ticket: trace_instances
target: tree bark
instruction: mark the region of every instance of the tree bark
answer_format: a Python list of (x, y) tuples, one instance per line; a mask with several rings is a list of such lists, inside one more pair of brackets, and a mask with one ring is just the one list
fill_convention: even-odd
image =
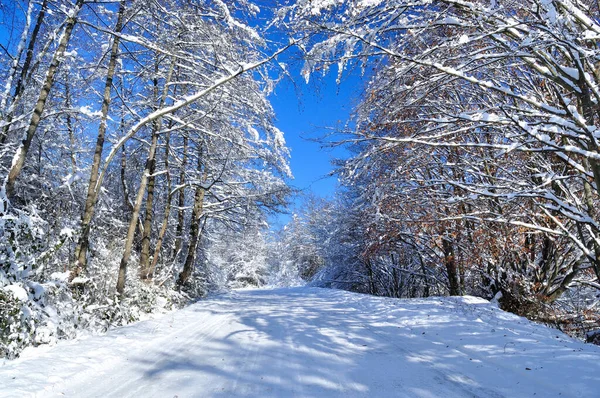
[(205, 193), (205, 189), (201, 187), (196, 187), (194, 205), (189, 235), (190, 239), (188, 251), (182, 272), (179, 275), (177, 282), (178, 285), (182, 286), (187, 282), (192, 273), (194, 266), (194, 262), (200, 236), (200, 222), (203, 212), (203, 204)]
[(123, 145), (121, 154), (120, 171), (120, 175), (121, 185), (123, 192), (123, 199), (124, 209), (130, 213), (133, 211), (133, 205), (130, 199), (129, 192), (127, 185), (126, 177), (127, 157), (125, 149)]
[(66, 77), (67, 80), (65, 84), (65, 107), (67, 111), (66, 116), (66, 123), (69, 136), (70, 148), (71, 172), (71, 176), (75, 177), (77, 170), (77, 164), (75, 152), (75, 132), (72, 121), (70, 110), (71, 107), (69, 75), (67, 72)]
[(148, 275), (150, 249), (153, 214), (154, 196), (155, 183), (156, 179), (154, 175), (156, 162), (152, 161), (149, 171), (150, 175), (148, 179), (146, 201), (144, 221), (143, 223), (144, 227), (142, 234), (140, 257), (139, 265), (140, 275), (140, 279), (147, 279)]
[[(203, 209), (205, 190), (203, 186), (199, 185), (195, 189), (194, 203), (191, 221), (189, 237), (189, 245), (183, 269), (178, 278), (177, 283), (180, 286), (184, 285), (188, 280), (192, 273), (194, 266), (194, 262), (200, 236), (200, 221), (203, 213)], [(198, 153), (198, 172), (202, 174), (202, 148), (199, 146)]]
[(31, 16), (33, 12), (34, 5), (33, 1), (29, 1), (28, 7), (25, 16), (25, 22), (18, 46), (16, 54), (12, 61), (9, 72), (8, 72), (6, 81), (4, 85), (5, 89), (3, 94), (0, 98), (0, 110), (4, 110), (13, 87), (13, 81), (17, 74), (19, 67), (19, 63), (26, 43), (31, 22)]
[[(31, 21), (31, 16), (33, 12), (34, 3), (30, 0), (26, 14), (26, 21), (17, 50), (17, 53), (13, 59), (11, 70), (8, 75), (5, 85), (4, 95), (1, 97), (0, 104), (0, 112), (4, 111), (12, 88), (12, 84), (14, 79), (17, 74), (19, 63), (26, 43)], [(12, 110), (16, 94), (14, 94), (10, 102), (10, 108), (3, 117), (5, 124), (0, 132), (0, 145), (4, 144), (8, 135), (9, 127), (13, 119)], [(16, 88), (15, 92), (19, 90)]]
[[(167, 185), (167, 201), (165, 206), (165, 210), (155, 249), (153, 253), (151, 264), (149, 255), (150, 249), (150, 239), (152, 208), (152, 199), (147, 199), (146, 216), (144, 227), (144, 238), (142, 242), (142, 250), (140, 258), (140, 275), (141, 279), (152, 279), (168, 224), (168, 221), (170, 213), (172, 196), (171, 191), (171, 180), (169, 168), (170, 142), (170, 132), (167, 131), (165, 141), (165, 157), (164, 164), (166, 173)], [(154, 182), (154, 177), (149, 184), (148, 193), (148, 198), (153, 198)], [(169, 123), (169, 129), (173, 127), (174, 122), (171, 120)], [(176, 86), (173, 91), (174, 96), (176, 93)]]
[[(41, 26), (45, 17), (48, 1), (49, 0), (43, 0), (40, 11), (37, 18), (30, 38), (25, 57), (25, 60), (21, 69), (9, 107), (9, 108), (5, 117), (5, 124), (0, 133), (0, 145), (4, 144), (8, 137), (9, 129), (14, 117), (14, 111), (16, 104), (24, 90), (25, 84), (25, 78), (30, 68), (37, 39)], [(22, 57), (20, 52), (15, 58), (13, 68), (13, 73), (11, 74), (6, 86), (7, 92), (0, 109), (4, 109), (6, 105), (6, 100), (8, 97), (11, 87), (11, 83), (16, 73), (19, 59)], [(29, 27), (29, 24), (27, 24), (24, 31), (25, 35)], [(33, 1), (30, 2), (30, 8), (33, 4)]]
[(449, 294), (452, 296), (456, 296), (461, 295), (460, 285), (457, 266), (452, 243), (448, 238), (442, 238), (442, 242), (444, 257), (444, 261), (446, 268), (448, 276), (449, 286)]
[(170, 134), (167, 133), (165, 141), (165, 168), (167, 171), (166, 175), (167, 181), (167, 191), (168, 193), (162, 223), (159, 232), (155, 249), (153, 253), (152, 260), (148, 267), (145, 268), (142, 273), (142, 279), (152, 279), (156, 268), (165, 234), (167, 229), (171, 208), (172, 195), (171, 190), (171, 179), (169, 171)]
[[(139, 273), (141, 279), (146, 279), (149, 263), (150, 244), (152, 224), (155, 181), (155, 175), (154, 177), (156, 163), (153, 159), (149, 172), (145, 211), (144, 222), (144, 227), (142, 233), (142, 238), (139, 265)], [(157, 104), (158, 100), (158, 76), (159, 64), (158, 66), (158, 59), (155, 64), (155, 76), (153, 84), (155, 110), (163, 104)], [(153, 125), (153, 136), (159, 133), (162, 118), (156, 121)]]
[(133, 246), (133, 242), (138, 223), (138, 219), (149, 176), (155, 160), (155, 154), (158, 141), (158, 134), (154, 133), (152, 137), (150, 148), (144, 171), (143, 172), (133, 209), (128, 229), (124, 250), (119, 269), (117, 285), (117, 294), (122, 295), (124, 291), (127, 268)]
[[(71, 280), (81, 273), (85, 271), (87, 264), (87, 254), (89, 247), (89, 238), (91, 222), (93, 217), (97, 196), (96, 185), (98, 178), (101, 163), (109, 110), (111, 99), (111, 93), (118, 55), (119, 49), (119, 37), (115, 36), (113, 40), (105, 83), (101, 111), (101, 119), (98, 131), (96, 143), (88, 186), (84, 211), (81, 218), (81, 226), (78, 241), (75, 252), (75, 266), (71, 275)], [(125, 0), (121, 0), (115, 30), (117, 33), (122, 31), (125, 7)]]
[(16, 85), (15, 92), (13, 99), (13, 102), (19, 98), (23, 92), (25, 87), (25, 82), (27, 74), (31, 65), (31, 61), (33, 60), (33, 56), (38, 34), (44, 19), (47, 8), (48, 0), (43, 0), (40, 11), (30, 39), (26, 54), (26, 56), (19, 78)]
[[(151, 172), (154, 168), (156, 150), (158, 142), (158, 138), (162, 123), (162, 118), (157, 118), (155, 124), (152, 136), (151, 143), (145, 168), (142, 176), (134, 205), (132, 216), (129, 225), (124, 250), (119, 269), (116, 289), (118, 294), (122, 295), (124, 291), (127, 269), (130, 258), (139, 215), (143, 199)], [(159, 106), (160, 109), (165, 103), (169, 88), (169, 84), (175, 64), (175, 60), (173, 59), (165, 82), (163, 91)]]
[[(183, 189), (179, 191), (178, 200), (178, 221), (176, 231), (176, 238), (174, 248), (173, 257), (177, 256), (181, 249), (182, 245), (182, 238), (184, 226), (184, 216), (185, 194), (185, 190)], [(184, 136), (183, 156), (179, 179), (179, 185), (181, 186), (185, 184), (185, 171), (187, 163), (188, 137)]]
[(62, 61), (73, 31), (77, 21), (76, 17), (83, 6), (84, 0), (77, 0), (73, 11), (66, 22), (64, 31), (62, 35), (58, 46), (53, 56), (31, 118), (29, 124), (22, 141), (13, 158), (12, 165), (4, 182), (7, 195), (9, 199), (14, 196), (14, 185), (23, 168), (27, 154), (40, 122), (50, 92), (54, 84), (54, 79), (56, 72)]

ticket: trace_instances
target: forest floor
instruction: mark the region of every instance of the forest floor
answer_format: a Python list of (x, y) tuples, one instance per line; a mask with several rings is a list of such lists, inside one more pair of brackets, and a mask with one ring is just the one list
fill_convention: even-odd
[(483, 299), (471, 297), (404, 300), (379, 298), (339, 291), (314, 288), (290, 288), (270, 290), (239, 290), (202, 300), (182, 310), (169, 313), (158, 318), (115, 329), (104, 335), (59, 342), (56, 346), (27, 349), (21, 358), (0, 364), (0, 397), (36, 396), (99, 397), (489, 397), (598, 397), (600, 385), (600, 347), (584, 344), (557, 331), (502, 311)]

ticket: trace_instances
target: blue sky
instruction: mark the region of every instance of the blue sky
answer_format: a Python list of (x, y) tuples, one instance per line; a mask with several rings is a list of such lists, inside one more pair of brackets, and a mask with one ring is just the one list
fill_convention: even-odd
[[(346, 152), (341, 148), (321, 148), (320, 144), (309, 139), (321, 137), (337, 127), (344, 127), (355, 104), (355, 98), (362, 85), (360, 76), (353, 72), (338, 85), (336, 83), (337, 70), (333, 69), (326, 76), (316, 75), (311, 77), (311, 81), (308, 85), (299, 74), (300, 65), (294, 65), (290, 69), (294, 82), (288, 79), (282, 81), (270, 98), (277, 117), (276, 126), (284, 132), (287, 144), (291, 149), (291, 168), (295, 178), (291, 182), (292, 186), (307, 193), (311, 192), (319, 196), (326, 197), (333, 196), (337, 183), (337, 177), (326, 177), (332, 170), (331, 159), (343, 157)], [(275, 226), (285, 224), (290, 218), (291, 214), (276, 216)], [(300, 197), (295, 197), (291, 212), (300, 202)]]

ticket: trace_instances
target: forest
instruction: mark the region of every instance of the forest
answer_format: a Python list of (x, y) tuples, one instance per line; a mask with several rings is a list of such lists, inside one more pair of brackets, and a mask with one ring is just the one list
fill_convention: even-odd
[[(600, 339), (600, 274), (600, 13), (598, 2), (587, 0), (292, 0), (10, 0), (0, 4), (0, 357), (15, 358), (26, 347), (74, 337), (82, 330), (102, 331), (140, 319), (151, 313), (180, 307), (209, 293), (247, 286), (308, 284), (396, 298), (473, 295), (498, 302), (503, 309), (558, 328), (580, 338)], [(307, 84), (333, 75), (342, 86), (347, 76), (360, 76), (363, 85), (351, 118), (340, 128), (317, 138), (324, 147), (344, 147), (349, 155), (334, 162), (331, 173), (340, 183), (334, 197), (306, 196), (288, 224), (277, 230), (271, 220), (301, 194), (294, 188), (284, 132), (278, 129), (270, 95), (284, 78)]]

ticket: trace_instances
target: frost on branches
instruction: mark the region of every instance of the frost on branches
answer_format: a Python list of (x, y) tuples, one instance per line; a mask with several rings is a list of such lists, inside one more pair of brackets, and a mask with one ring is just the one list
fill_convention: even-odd
[(11, 56), (0, 57), (0, 213), (0, 356), (14, 357), (26, 346), (74, 336), (78, 330), (102, 331), (111, 326), (130, 322), (150, 312), (172, 308), (213, 288), (221, 288), (239, 279), (263, 284), (261, 271), (253, 268), (265, 254), (260, 249), (235, 263), (237, 268), (219, 280), (215, 241), (231, 250), (239, 245), (240, 231), (249, 229), (260, 235), (266, 233), (265, 215), (281, 210), (290, 191), (284, 180), (292, 176), (288, 164), (289, 153), (282, 133), (274, 125), (274, 113), (267, 97), (278, 77), (272, 61), (291, 44), (278, 46), (264, 38), (261, 28), (249, 24), (261, 10), (247, 1), (152, 2), (123, 0), (111, 3), (42, 0), (38, 2), (22, 0), (0, 7), (1, 21), (15, 21), (9, 28), (20, 34), (3, 36), (2, 50)]
[(358, 68), (369, 79), (354, 117), (355, 127), (349, 140), (354, 155), (341, 167), (341, 176), (354, 198), (349, 207), (362, 221), (366, 237), (358, 257), (363, 267), (361, 289), (387, 295), (472, 294), (498, 298), (507, 309), (565, 327), (583, 331), (600, 327), (597, 308), (600, 291), (600, 163), (599, 138), (600, 64), (598, 8), (597, 2), (560, 0), (510, 2), (494, 1), (305, 1), (290, 5), (279, 21), (303, 35), (312, 34), (306, 48), (305, 79), (334, 67), (340, 75), (351, 68)]

